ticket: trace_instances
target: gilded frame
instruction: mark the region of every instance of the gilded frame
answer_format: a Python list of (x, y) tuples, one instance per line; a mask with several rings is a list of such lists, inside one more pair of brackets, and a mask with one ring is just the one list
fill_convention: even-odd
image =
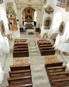
[(67, 11), (69, 11), (69, 0), (66, 0), (65, 9)]
[(62, 21), (59, 27), (59, 34), (62, 35), (63, 35), (65, 28), (65, 23)]
[(46, 29), (50, 29), (51, 22), (51, 18), (49, 17), (47, 17), (44, 22), (44, 28)]

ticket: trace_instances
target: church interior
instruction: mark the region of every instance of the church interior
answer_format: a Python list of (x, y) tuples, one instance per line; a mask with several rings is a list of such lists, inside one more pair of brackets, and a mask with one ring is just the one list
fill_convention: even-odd
[(0, 0), (0, 87), (69, 87), (69, 29), (69, 0)]

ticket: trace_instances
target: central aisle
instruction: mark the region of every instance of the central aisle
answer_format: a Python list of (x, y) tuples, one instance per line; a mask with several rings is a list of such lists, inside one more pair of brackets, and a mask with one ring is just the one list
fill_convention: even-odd
[[(40, 53), (37, 43), (38, 38), (35, 36), (34, 35), (32, 39), (29, 35), (30, 39), (29, 37), (29, 52), (30, 58), (29, 56), (29, 61), (31, 65), (31, 69), (32, 77), (33, 87), (50, 87), (50, 85), (46, 71), (44, 66), (45, 62), (44, 61), (44, 57), (41, 56)], [(36, 39), (33, 39), (34, 38)]]

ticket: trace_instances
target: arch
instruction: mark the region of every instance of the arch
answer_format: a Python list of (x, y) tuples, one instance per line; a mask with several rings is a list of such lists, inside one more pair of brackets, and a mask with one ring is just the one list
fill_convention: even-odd
[(29, 22), (34, 21), (34, 17), (36, 16), (35, 13), (35, 9), (31, 7), (27, 7), (23, 9), (25, 10), (22, 11), (22, 17), (23, 21), (25, 21)]

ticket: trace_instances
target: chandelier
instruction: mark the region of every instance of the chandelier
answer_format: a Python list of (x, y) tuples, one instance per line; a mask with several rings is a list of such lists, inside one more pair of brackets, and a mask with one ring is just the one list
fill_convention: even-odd
[(33, 0), (28, 0), (30, 2)]

